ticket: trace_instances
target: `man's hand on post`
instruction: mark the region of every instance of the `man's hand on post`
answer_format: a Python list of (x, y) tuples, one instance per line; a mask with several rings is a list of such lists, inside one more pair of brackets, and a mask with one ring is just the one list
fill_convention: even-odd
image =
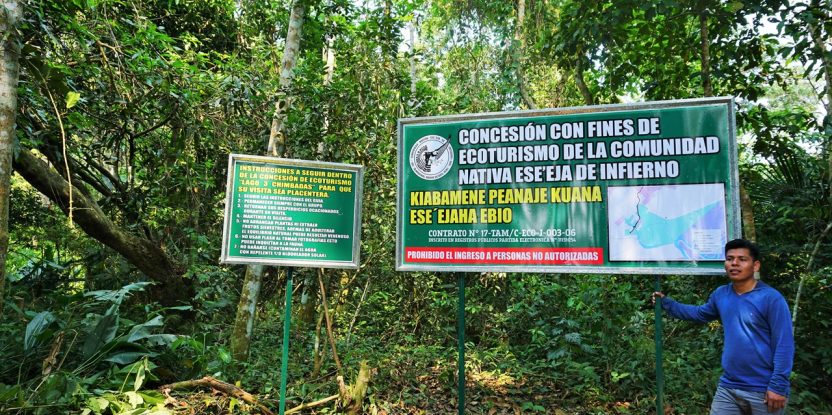
[(662, 298), (666, 297), (664, 296), (666, 295), (662, 292), (658, 291), (652, 294), (652, 304), (654, 304), (656, 303), (656, 299), (657, 297)]
[(780, 409), (784, 408), (787, 402), (787, 398), (774, 392), (769, 390), (767, 391), (765, 401), (767, 405), (769, 412), (773, 412)]

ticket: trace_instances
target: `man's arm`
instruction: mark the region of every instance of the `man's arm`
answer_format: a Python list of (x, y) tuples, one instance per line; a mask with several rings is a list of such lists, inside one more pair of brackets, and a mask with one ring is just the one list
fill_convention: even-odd
[(775, 404), (779, 402), (785, 405), (785, 397), (789, 396), (790, 389), (789, 378), (792, 367), (794, 355), (794, 343), (791, 318), (786, 301), (781, 295), (777, 295), (769, 304), (768, 311), (766, 318), (771, 329), (771, 348), (773, 356), (773, 372), (768, 386), (769, 396), (772, 392), (782, 398), (782, 402), (776, 397), (766, 398), (770, 408), (775, 409), (780, 407), (772, 407), (772, 400)]
[(679, 319), (703, 323), (709, 322), (719, 318), (719, 314), (716, 306), (715, 297), (716, 292), (712, 293), (709, 297), (708, 301), (704, 304), (699, 306), (679, 303), (671, 298), (666, 296), (661, 292), (655, 292), (653, 295), (653, 301), (657, 297), (662, 298), (662, 308), (672, 317)]

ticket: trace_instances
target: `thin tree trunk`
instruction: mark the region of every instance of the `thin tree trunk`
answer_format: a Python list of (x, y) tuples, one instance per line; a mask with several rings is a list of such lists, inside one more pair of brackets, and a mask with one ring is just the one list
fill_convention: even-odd
[(745, 239), (756, 242), (756, 226), (753, 211), (753, 206), (752, 201), (744, 186), (741, 182), (739, 186), (742, 223), (743, 235)]
[[(826, 99), (825, 108), (828, 117), (832, 117), (832, 51), (827, 50), (826, 44), (818, 27), (814, 24), (809, 24), (808, 29), (814, 45), (815, 53), (821, 61), (821, 69), (824, 75), (825, 81), (825, 89), (824, 94)], [(811, 1), (811, 9), (816, 10), (823, 15), (821, 22), (830, 17), (827, 10), (822, 10), (818, 0)], [(832, 119), (826, 125), (832, 124)], [(823, 97), (820, 98), (823, 102)]]
[(577, 57), (577, 62), (576, 64), (574, 77), (577, 85), (586, 105), (594, 105), (594, 98), (591, 92), (586, 84), (583, 73), (583, 61), (584, 57), (580, 52)]
[(339, 357), (338, 357), (336, 345), (328, 308), (325, 288), (321, 274), (319, 274), (318, 278), (320, 286), (321, 298), (326, 324), (326, 328), (332, 351), (334, 361), (339, 375), (343, 375), (343, 372)]
[(276, 103), (267, 150), (268, 155), (275, 156), (284, 156), (287, 142), (285, 128), (286, 113), (290, 104), (290, 97), (287, 92), (291, 85), (300, 45), (302, 25), (306, 11), (306, 0), (295, 0), (291, 13), (280, 70), (279, 84), (281, 89)]
[(411, 108), (415, 106), (416, 102), (417, 86), (417, 70), (416, 47), (416, 27), (415, 20), (411, 20), (408, 24), (409, 39), (411, 48), (409, 60), (410, 90), (411, 97), (410, 98), (409, 105)]
[[(173, 263), (161, 248), (149, 240), (126, 232), (116, 225), (102, 212), (97, 204), (76, 188), (74, 192), (74, 221), (85, 233), (119, 253), (146, 275), (161, 284), (150, 291), (159, 298), (161, 303), (166, 306), (177, 305), (181, 302), (186, 302), (192, 297), (193, 287), (187, 284), (181, 276), (183, 271)], [(64, 178), (28, 151), (21, 151), (14, 161), (14, 168), (25, 180), (47, 197), (66, 213), (69, 206), (70, 185)]]
[[(280, 92), (276, 103), (267, 150), (267, 156), (283, 156), (286, 151), (286, 139), (285, 126), (286, 112), (290, 103), (289, 96), (287, 92), (291, 86), (295, 66), (300, 45), (301, 32), (307, 4), (305, 0), (295, 0), (292, 8), (281, 65), (279, 82)], [(236, 337), (232, 343), (232, 353), (237, 359), (247, 357), (250, 344), (255, 315), (254, 310), (258, 301), (263, 272), (254, 270), (249, 266), (246, 272), (241, 298), (237, 308), (233, 332), (246, 334)]]
[[(251, 265), (246, 268), (244, 283), (237, 309), (235, 323), (230, 343), (230, 347), (233, 358), (238, 361), (243, 361), (247, 360), (249, 348), (256, 312), (257, 299), (262, 285), (262, 280), (265, 268), (263, 265)], [(244, 324), (236, 324), (236, 323), (244, 322)]]
[(824, 230), (820, 234), (815, 243), (812, 253), (810, 254), (809, 261), (807, 264), (806, 271), (803, 275), (801, 275), (798, 287), (792, 312), (792, 319), (793, 331), (795, 333), (800, 299), (802, 292), (806, 276), (810, 274), (814, 267), (814, 261), (818, 252), (819, 252), (822, 242), (832, 229), (832, 222), (829, 222)]
[(6, 259), (8, 254), (9, 230), (10, 181), (12, 169), (12, 158), (15, 133), (15, 117), (17, 110), (17, 87), (19, 72), (19, 48), (16, 33), (16, 26), (22, 15), (22, 9), (16, 0), (4, 0), (0, 12), (0, 316), (3, 315), (5, 292), (5, 277)]
[[(825, 95), (825, 107), (826, 115), (823, 122), (823, 134), (827, 156), (827, 168), (829, 191), (828, 200), (832, 200), (832, 61), (831, 52), (827, 50), (825, 42), (818, 27), (810, 23), (807, 28), (813, 43), (814, 52), (820, 60), (821, 68), (825, 82), (824, 90), (821, 94), (820, 99), (823, 103)], [(793, 331), (796, 331), (796, 327), (799, 304), (806, 277), (811, 273), (814, 267), (814, 261), (824, 239), (832, 229), (832, 220), (821, 233), (817, 239), (807, 264), (806, 271), (800, 278), (794, 304), (792, 317)], [(810, 9), (822, 14), (826, 17), (827, 11), (821, 9), (819, 0), (813, 0), (810, 4)]]
[(701, 10), (699, 17), (700, 22), (701, 62), (701, 73), (703, 92), (705, 97), (713, 97), (713, 90), (711, 82), (710, 59), (709, 41), (708, 22), (707, 10)]
[(313, 348), (313, 368), (310, 374), (310, 379), (315, 379), (319, 376), (325, 357), (325, 348), (321, 348), (321, 331), (324, 314), (320, 313), (316, 324)]
[[(808, 24), (808, 30), (812, 40), (814, 52), (820, 59), (821, 67), (825, 82), (824, 90), (821, 94), (820, 99), (822, 103), (825, 96), (825, 110), (826, 114), (823, 124), (823, 133), (827, 155), (827, 164), (828, 183), (830, 191), (830, 200), (832, 200), (832, 51), (827, 50), (826, 43), (823, 38), (820, 28), (815, 24)], [(831, 18), (827, 10), (822, 10), (818, 0), (812, 0), (810, 8), (821, 14), (820, 21), (827, 21)]]
[(514, 53), (517, 75), (518, 88), (520, 92), (522, 100), (529, 109), (536, 109), (537, 107), (527, 88), (524, 68), (523, 63), (523, 58), (525, 51), (525, 37), (523, 34), (525, 19), (525, 0), (517, 0), (517, 15), (514, 38), (515, 42), (515, 49)]
[(314, 276), (310, 274), (305, 276), (302, 289), (300, 310), (300, 320), (306, 324), (311, 324), (315, 319), (317, 304), (317, 289), (314, 283), (315, 281)]

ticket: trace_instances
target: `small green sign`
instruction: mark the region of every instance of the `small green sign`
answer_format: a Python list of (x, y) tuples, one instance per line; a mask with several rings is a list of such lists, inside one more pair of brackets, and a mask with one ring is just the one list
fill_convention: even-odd
[(407, 119), (399, 120), (397, 251), (397, 269), (404, 271), (473, 271), (687, 274), (722, 274), (723, 246), (727, 240), (740, 236), (739, 200), (733, 99), (727, 98), (709, 99)]
[(359, 263), (363, 166), (230, 154), (221, 263), (254, 264), (338, 268), (359, 268)]

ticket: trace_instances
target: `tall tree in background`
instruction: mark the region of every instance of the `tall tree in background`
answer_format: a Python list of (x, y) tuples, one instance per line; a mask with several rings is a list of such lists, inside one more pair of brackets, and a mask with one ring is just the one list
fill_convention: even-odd
[(21, 4), (14, 0), (4, 0), (0, 5), (0, 315), (3, 314), (5, 293), (6, 267), (6, 259), (8, 254), (9, 226), (10, 181), (15, 138), (15, 118), (17, 110), (17, 89), (18, 77), (19, 41), (17, 37), (17, 26), (22, 14)]
[[(288, 93), (291, 86), (299, 51), (303, 24), (308, 5), (308, 0), (295, 0), (291, 11), (280, 68), (279, 94), (275, 106), (267, 148), (267, 156), (280, 157), (285, 156), (287, 143), (286, 123), (286, 114), (292, 98)], [(238, 305), (231, 342), (232, 355), (238, 360), (243, 361), (247, 358), (254, 322), (256, 315), (255, 311), (261, 288), (265, 267), (258, 265), (246, 266), (245, 278)]]

